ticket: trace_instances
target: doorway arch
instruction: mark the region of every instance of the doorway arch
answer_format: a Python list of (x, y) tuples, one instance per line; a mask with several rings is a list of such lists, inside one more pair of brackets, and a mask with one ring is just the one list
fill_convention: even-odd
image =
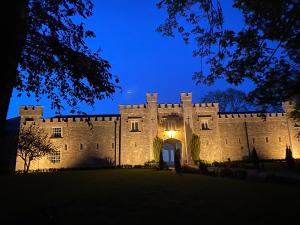
[(175, 162), (175, 157), (178, 157), (178, 159), (181, 163), (182, 148), (182, 144), (180, 140), (172, 138), (164, 140), (163, 151), (163, 159), (169, 167), (170, 166), (174, 166)]

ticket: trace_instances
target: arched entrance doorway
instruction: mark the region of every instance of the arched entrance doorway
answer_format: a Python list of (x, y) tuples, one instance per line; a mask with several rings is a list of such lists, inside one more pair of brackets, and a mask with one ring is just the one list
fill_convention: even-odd
[(181, 141), (180, 141), (176, 139), (171, 138), (164, 141), (163, 154), (163, 160), (168, 164), (166, 165), (173, 166), (175, 163), (175, 157), (178, 157), (178, 159), (181, 163), (181, 158), (182, 146)]

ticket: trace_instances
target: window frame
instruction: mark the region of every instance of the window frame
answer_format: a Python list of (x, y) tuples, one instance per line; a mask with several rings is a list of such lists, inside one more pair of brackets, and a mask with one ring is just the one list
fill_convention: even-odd
[[(63, 131), (62, 127), (52, 127), (51, 130), (51, 138), (62, 138), (63, 136)], [(60, 129), (60, 132), (55, 132), (55, 129)], [(60, 136), (56, 135), (60, 133)]]
[(55, 151), (49, 155), (49, 160), (51, 164), (60, 164), (61, 162), (61, 150), (59, 149)]

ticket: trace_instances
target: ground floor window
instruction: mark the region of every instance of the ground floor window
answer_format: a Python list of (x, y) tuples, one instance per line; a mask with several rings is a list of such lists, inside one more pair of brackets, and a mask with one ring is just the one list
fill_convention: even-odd
[(56, 150), (58, 151), (54, 151), (54, 152), (50, 154), (49, 158), (51, 163), (56, 164), (60, 163), (61, 159), (61, 155), (60, 150)]

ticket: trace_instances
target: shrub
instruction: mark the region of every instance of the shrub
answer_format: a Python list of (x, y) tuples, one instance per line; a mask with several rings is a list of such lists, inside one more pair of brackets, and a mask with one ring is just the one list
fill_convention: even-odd
[(153, 154), (155, 162), (160, 162), (162, 159), (162, 153), (163, 147), (164, 143), (163, 145), (163, 140), (157, 136), (156, 136), (153, 142)]
[(292, 149), (291, 151), (290, 147), (287, 146), (286, 149), (286, 159), (285, 157), (287, 167), (288, 169), (293, 170), (295, 167), (295, 161), (292, 154)]
[(200, 159), (199, 154), (200, 156), (200, 137), (198, 135), (194, 134), (192, 134), (190, 142), (191, 155), (193, 160), (196, 165), (199, 163)]

